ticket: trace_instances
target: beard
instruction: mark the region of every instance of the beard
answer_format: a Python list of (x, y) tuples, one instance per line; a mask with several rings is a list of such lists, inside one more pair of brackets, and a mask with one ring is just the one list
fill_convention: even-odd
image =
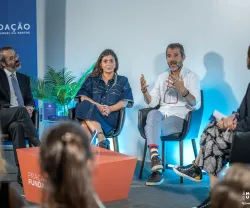
[(21, 67), (21, 62), (19, 61), (17, 61), (13, 64), (7, 65), (5, 68), (9, 71), (13, 73), (14, 72), (20, 69)]
[[(182, 62), (173, 61), (168, 63), (169, 67), (169, 68), (171, 71), (175, 71), (179, 69), (181, 66), (182, 68)], [(170, 66), (173, 64), (177, 65), (175, 66)]]

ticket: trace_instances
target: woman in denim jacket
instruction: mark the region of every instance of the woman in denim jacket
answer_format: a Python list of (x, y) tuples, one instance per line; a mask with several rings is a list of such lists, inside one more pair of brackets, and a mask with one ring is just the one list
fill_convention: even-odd
[(98, 146), (104, 148), (109, 149), (109, 141), (105, 138), (105, 134), (115, 130), (118, 122), (119, 110), (124, 107), (133, 107), (133, 97), (131, 88), (129, 83), (127, 77), (118, 75), (117, 73), (119, 65), (117, 55), (110, 49), (105, 49), (100, 55), (94, 67), (93, 71), (85, 81), (76, 96), (80, 102), (76, 105), (75, 117), (81, 122), (82, 126), (89, 135), (87, 136), (91, 137), (91, 132), (97, 129), (98, 133), (97, 135), (99, 140)]

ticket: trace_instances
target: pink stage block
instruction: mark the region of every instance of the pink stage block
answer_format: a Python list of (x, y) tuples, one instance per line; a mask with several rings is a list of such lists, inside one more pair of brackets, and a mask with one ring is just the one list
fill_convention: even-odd
[[(132, 157), (119, 153), (97, 147), (93, 147), (93, 151), (95, 154), (95, 158), (97, 165), (94, 171), (93, 180), (94, 188), (96, 192), (102, 201), (105, 202), (124, 199), (128, 197), (128, 195), (134, 172), (137, 160), (137, 158)], [(18, 158), (24, 187), (24, 191), (27, 201), (37, 203), (41, 203), (43, 189), (45, 181), (43, 177), (40, 172), (39, 163), (39, 148), (37, 147), (35, 148), (25, 148), (17, 150)]]

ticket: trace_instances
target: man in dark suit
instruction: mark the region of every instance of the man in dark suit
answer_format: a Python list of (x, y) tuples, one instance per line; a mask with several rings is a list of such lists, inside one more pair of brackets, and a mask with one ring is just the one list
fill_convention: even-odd
[(21, 68), (21, 64), (19, 60), (18, 54), (16, 54), (12, 47), (5, 47), (0, 49), (0, 115), (0, 125), (3, 133), (9, 134), (12, 140), (13, 145), (13, 149), (15, 161), (18, 168), (18, 173), (17, 180), (20, 185), (22, 185), (22, 181), (16, 152), (16, 149), (26, 147), (26, 143), (25, 139), (27, 139), (35, 146), (39, 146), (40, 143), (36, 129), (31, 119), (32, 113), (35, 107), (31, 91), (30, 85), (30, 81), (29, 77), (16, 71)]

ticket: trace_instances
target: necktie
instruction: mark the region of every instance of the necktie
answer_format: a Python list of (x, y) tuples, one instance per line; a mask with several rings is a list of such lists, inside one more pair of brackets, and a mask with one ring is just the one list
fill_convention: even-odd
[(20, 106), (24, 106), (24, 103), (20, 88), (16, 78), (14, 74), (11, 74), (11, 80), (14, 91), (17, 98), (18, 105)]

